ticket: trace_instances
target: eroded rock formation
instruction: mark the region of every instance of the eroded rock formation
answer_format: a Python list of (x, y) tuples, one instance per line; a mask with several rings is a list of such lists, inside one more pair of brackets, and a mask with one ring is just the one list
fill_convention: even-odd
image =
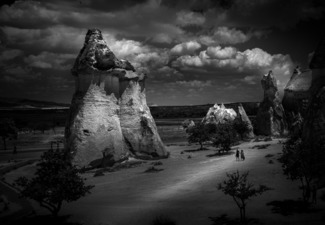
[(216, 124), (230, 122), (234, 121), (236, 119), (247, 122), (249, 129), (249, 130), (245, 135), (246, 138), (252, 138), (254, 137), (253, 128), (252, 124), (245, 111), (245, 110), (241, 104), (238, 106), (237, 110), (235, 110), (231, 108), (226, 108), (222, 103), (221, 106), (215, 104), (214, 106), (210, 108), (206, 116), (207, 117), (204, 117), (202, 121), (205, 123), (212, 123)]
[(283, 108), (284, 108), (286, 112), (290, 113), (289, 117), (290, 116), (295, 116), (299, 113), (303, 116), (305, 115), (307, 107), (309, 102), (310, 96), (310, 90), (312, 78), (312, 71), (309, 69), (301, 69), (298, 65), (294, 70), (294, 71), (284, 90), (284, 95), (282, 101)]
[(97, 29), (88, 30), (84, 45), (79, 54), (71, 71), (75, 77), (76, 85), (75, 90), (65, 131), (66, 147), (73, 155), (73, 162), (80, 167), (86, 166), (107, 160), (115, 162), (124, 159), (130, 155), (145, 154), (155, 157), (166, 157), (167, 153), (158, 133), (156, 126), (146, 102), (146, 98), (144, 86), (145, 75), (136, 72), (133, 66), (127, 61), (123, 60), (119, 60), (109, 48), (102, 36), (101, 31)]
[(233, 121), (237, 116), (237, 114), (234, 109), (228, 108), (230, 109), (226, 108), (222, 103), (220, 107), (217, 103), (214, 106), (209, 109), (207, 114), (206, 117), (203, 118), (203, 122), (206, 123), (213, 123), (217, 124), (221, 123), (225, 123), (229, 121)]
[(263, 100), (260, 104), (257, 114), (256, 119), (256, 134), (261, 135), (281, 135), (287, 133), (287, 124), (283, 107), (281, 103), (277, 86), (277, 82), (271, 70), (269, 73), (263, 76), (261, 81), (262, 87), (264, 91), (264, 96)]
[(307, 113), (305, 117), (303, 129), (303, 137), (306, 142), (312, 145), (317, 144), (321, 144), (325, 139), (325, 35), (322, 39), (316, 49), (312, 59), (309, 66), (312, 71), (312, 82), (310, 90), (311, 94), (310, 102), (308, 106)]

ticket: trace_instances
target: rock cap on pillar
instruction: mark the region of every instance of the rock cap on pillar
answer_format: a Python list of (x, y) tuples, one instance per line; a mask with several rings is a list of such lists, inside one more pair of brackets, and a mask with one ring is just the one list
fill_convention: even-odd
[(86, 35), (84, 45), (79, 54), (71, 71), (74, 76), (78, 75), (78, 72), (84, 70), (107, 71), (113, 69), (121, 69), (135, 71), (135, 68), (126, 60), (119, 60), (112, 51), (111, 51), (106, 42), (103, 38), (101, 31), (98, 29), (89, 29)]

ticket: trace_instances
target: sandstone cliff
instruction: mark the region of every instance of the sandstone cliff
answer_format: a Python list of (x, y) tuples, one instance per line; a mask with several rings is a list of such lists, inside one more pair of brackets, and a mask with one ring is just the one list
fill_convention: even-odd
[(256, 134), (261, 135), (281, 135), (287, 133), (287, 122), (286, 122), (284, 110), (281, 103), (277, 86), (277, 82), (271, 70), (268, 74), (264, 75), (261, 81), (262, 87), (264, 91), (264, 97), (259, 107), (256, 118)]
[(155, 157), (166, 157), (167, 153), (158, 133), (156, 126), (146, 102), (146, 98), (144, 84), (146, 75), (136, 72), (133, 66), (127, 61), (123, 60), (119, 60), (109, 48), (103, 38), (100, 30), (94, 29), (88, 31), (86, 36), (84, 45), (79, 54), (71, 71), (75, 77), (76, 85), (75, 90), (65, 131), (65, 147), (73, 154), (73, 162), (80, 167), (102, 163), (106, 161), (114, 162), (125, 159), (130, 155), (146, 154)]

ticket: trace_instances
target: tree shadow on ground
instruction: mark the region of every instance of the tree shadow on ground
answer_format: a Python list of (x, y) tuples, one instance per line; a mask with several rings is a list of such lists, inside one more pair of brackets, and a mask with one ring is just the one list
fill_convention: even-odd
[(204, 151), (211, 150), (207, 148), (203, 148), (201, 149), (194, 149), (188, 150), (184, 150), (184, 152), (195, 152)]
[(235, 152), (227, 151), (218, 151), (215, 153), (206, 155), (206, 157), (213, 157), (222, 156), (226, 156), (235, 154)]
[(245, 222), (241, 222), (238, 218), (229, 218), (227, 214), (222, 214), (222, 215), (215, 217), (209, 217), (209, 218), (212, 222), (212, 224), (210, 225), (243, 225), (241, 224), (250, 225), (262, 225), (263, 223), (257, 219), (251, 218), (247, 218)]
[(37, 225), (78, 225), (84, 225), (81, 223), (68, 221), (68, 220), (70, 217), (70, 215), (66, 215), (62, 216), (54, 217), (50, 215), (33, 215), (35, 216), (25, 217), (24, 217), (9, 224), (12, 225), (24, 225), (28, 224)]
[(286, 200), (279, 201), (277, 200), (273, 201), (266, 204), (266, 205), (271, 206), (272, 206), (272, 209), (271, 209), (273, 213), (280, 214), (284, 216), (287, 216), (295, 214), (308, 213), (314, 213), (319, 211), (322, 209), (318, 209), (311, 207), (310, 208), (311, 204), (309, 203), (307, 203), (301, 200), (292, 200), (288, 199)]

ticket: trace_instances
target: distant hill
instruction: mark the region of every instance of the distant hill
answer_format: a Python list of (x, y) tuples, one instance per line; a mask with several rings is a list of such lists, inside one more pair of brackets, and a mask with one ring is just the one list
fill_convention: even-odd
[[(25, 127), (38, 123), (50, 122), (59, 126), (64, 126), (69, 112), (70, 104), (33, 100), (26, 99), (4, 98), (0, 98), (0, 118), (12, 118), (19, 127)], [(213, 106), (213, 104), (207, 104), (203, 105), (195, 105), (173, 106), (150, 106), (149, 108), (154, 119), (170, 119), (203, 118), (207, 113), (209, 108)], [(233, 108), (236, 112), (239, 104), (242, 104), (247, 114), (250, 118), (254, 118), (256, 116), (259, 104), (258, 102), (244, 102), (240, 103), (229, 103), (223, 104), (228, 108)]]
[(33, 109), (52, 108), (65, 108), (70, 106), (70, 104), (61, 103), (44, 101), (34, 100), (27, 99), (13, 98), (8, 98), (0, 97), (0, 109), (8, 109), (6, 110), (15, 109)]
[[(197, 118), (204, 117), (208, 111), (210, 107), (211, 107), (215, 104), (206, 104), (206, 105), (176, 106), (152, 106), (151, 105), (150, 110), (152, 114), (155, 119), (160, 118)], [(233, 108), (236, 112), (238, 109), (238, 104), (242, 104), (248, 116), (254, 116), (258, 113), (257, 112), (259, 104), (258, 102), (243, 102), (241, 103), (226, 103), (224, 104), (226, 108)]]

